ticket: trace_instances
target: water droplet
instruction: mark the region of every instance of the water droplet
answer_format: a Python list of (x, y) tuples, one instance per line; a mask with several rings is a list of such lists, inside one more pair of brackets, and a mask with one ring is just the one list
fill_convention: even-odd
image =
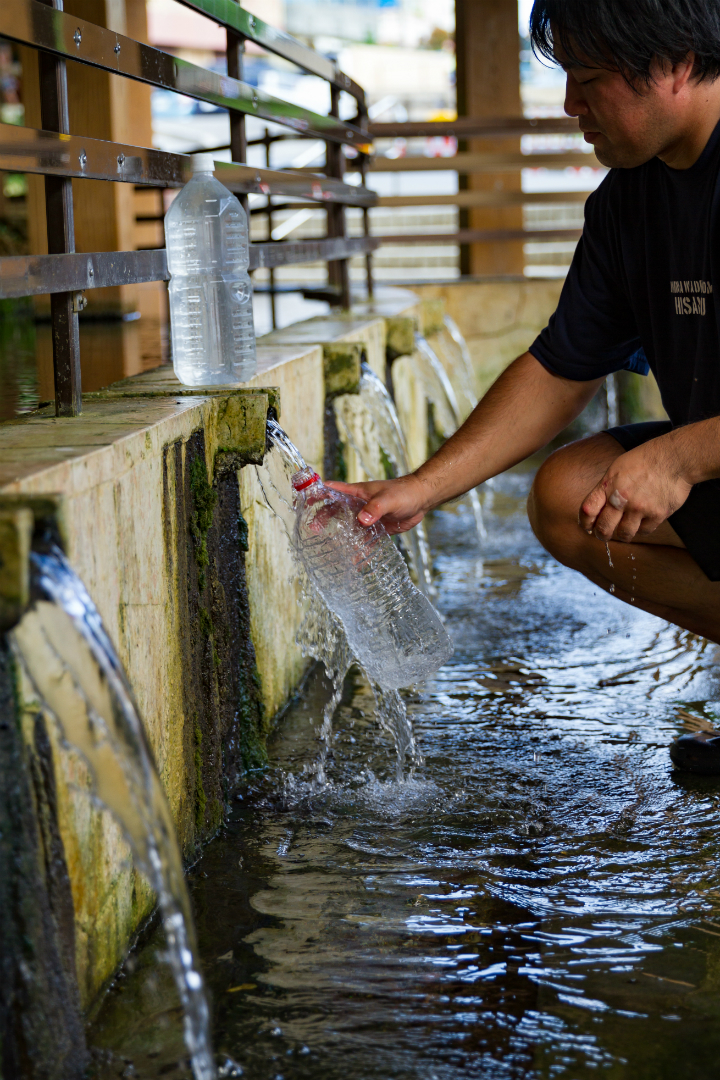
[(606, 549), (608, 557), (609, 562), (609, 566), (614, 569), (614, 566), (611, 555), (609, 546), (609, 542), (606, 542)]
[(614, 594), (616, 590), (614, 584), (611, 584), (609, 590), (611, 594)]

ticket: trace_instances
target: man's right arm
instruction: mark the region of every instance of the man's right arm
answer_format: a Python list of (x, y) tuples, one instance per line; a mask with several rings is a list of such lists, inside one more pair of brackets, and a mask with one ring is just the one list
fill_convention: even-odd
[(604, 380), (574, 381), (552, 374), (529, 352), (514, 361), (495, 383), (460, 429), (426, 462), (411, 475), (393, 480), (352, 485), (336, 484), (331, 486), (357, 495), (368, 501), (358, 517), (362, 525), (370, 525), (381, 519), (390, 532), (403, 532), (417, 525), (427, 512), (513, 466), (543, 447), (579, 415)]

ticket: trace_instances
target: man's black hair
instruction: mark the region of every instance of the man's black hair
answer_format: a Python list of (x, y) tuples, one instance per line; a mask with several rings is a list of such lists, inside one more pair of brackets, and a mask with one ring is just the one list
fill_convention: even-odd
[(679, 64), (692, 52), (695, 56), (695, 76), (700, 79), (714, 79), (720, 75), (720, 0), (535, 0), (530, 21), (530, 35), (533, 48), (537, 55), (558, 63), (555, 51), (559, 45), (564, 66), (591, 67), (619, 70), (632, 85), (649, 84), (653, 59)]

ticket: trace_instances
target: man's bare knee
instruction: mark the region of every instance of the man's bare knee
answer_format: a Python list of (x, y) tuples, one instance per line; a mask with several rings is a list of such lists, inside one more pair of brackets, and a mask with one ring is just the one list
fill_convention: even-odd
[(552, 554), (562, 560), (561, 549), (565, 546), (572, 522), (571, 507), (572, 503), (568, 489), (568, 470), (562, 450), (556, 452), (543, 463), (536, 476), (528, 500), (528, 514), (531, 526), (540, 543)]
[(534, 533), (546, 549), (561, 562), (573, 566), (578, 547), (582, 540), (578, 518), (582, 501), (604, 474), (611, 462), (624, 451), (610, 435), (602, 434), (566, 446), (554, 452), (543, 464), (537, 474), (528, 499), (528, 514)]

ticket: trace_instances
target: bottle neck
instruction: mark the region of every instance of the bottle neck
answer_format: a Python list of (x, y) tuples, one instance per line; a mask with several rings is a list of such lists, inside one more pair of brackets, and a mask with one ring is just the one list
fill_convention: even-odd
[(321, 477), (312, 469), (308, 467), (295, 474), (292, 478), (292, 486), (296, 495), (304, 492), (307, 493), (313, 490), (317, 490), (322, 484)]

